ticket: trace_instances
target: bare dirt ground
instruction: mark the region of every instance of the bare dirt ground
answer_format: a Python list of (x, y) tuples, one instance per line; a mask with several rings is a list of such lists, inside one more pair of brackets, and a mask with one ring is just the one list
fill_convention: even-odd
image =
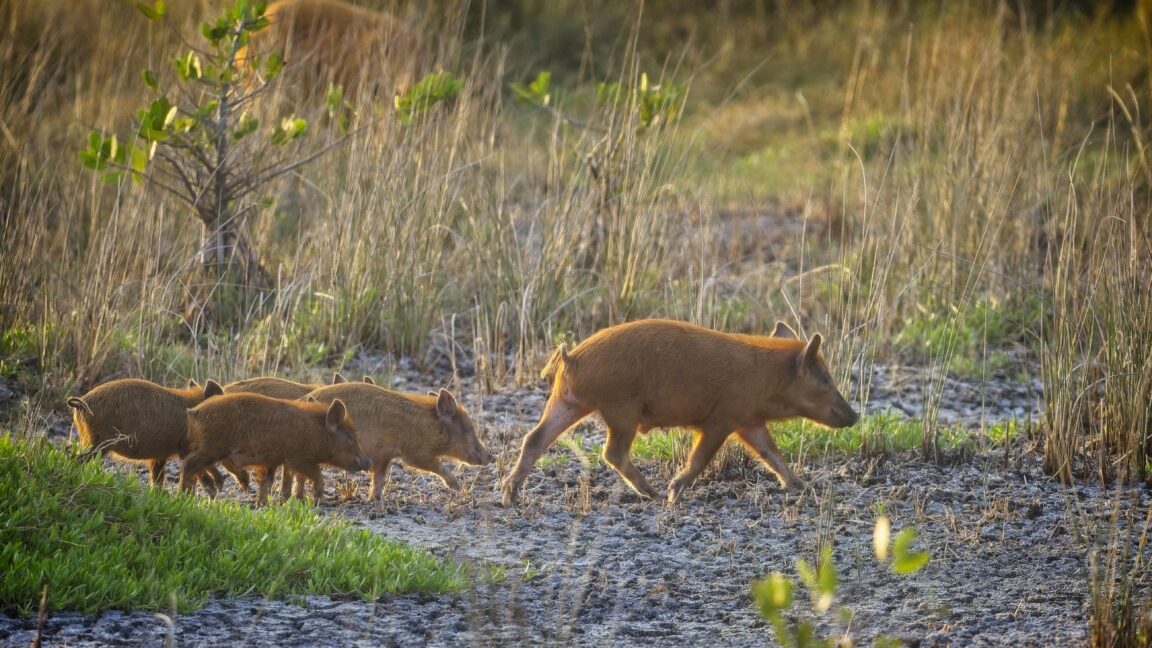
[[(1091, 541), (1076, 529), (1105, 529), (1112, 495), (1095, 485), (1066, 489), (1043, 476), (1038, 456), (1022, 438), (1008, 448), (963, 457), (948, 465), (923, 461), (915, 455), (810, 457), (797, 466), (808, 485), (803, 492), (785, 493), (764, 469), (735, 452), (709, 469), (674, 508), (638, 499), (608, 467), (558, 443), (528, 479), (519, 509), (503, 509), (499, 503), (499, 480), (515, 460), (520, 437), (534, 424), (546, 394), (538, 387), (481, 396), (466, 380), (459, 391), (500, 461), (484, 469), (462, 466), (456, 471), (470, 493), (454, 495), (433, 478), (396, 469), (381, 503), (366, 503), (367, 476), (357, 476), (358, 499), (337, 502), (338, 478), (334, 478), (322, 514), (347, 516), (372, 531), (463, 561), (504, 567), (504, 578), (455, 596), (405, 595), (370, 602), (317, 596), (289, 603), (249, 597), (216, 599), (200, 611), (175, 618), (173, 634), (177, 645), (350, 645), (425, 646), (537, 644), (612, 645), (775, 645), (774, 635), (751, 601), (750, 583), (777, 569), (796, 579), (796, 558), (814, 561), (821, 545), (832, 542), (841, 580), (838, 600), (854, 613), (849, 623), (817, 616), (819, 627), (831, 637), (848, 633), (864, 646), (881, 633), (917, 646), (1042, 646), (1082, 644), (1087, 633), (1088, 555)], [(55, 612), (42, 628), (45, 645), (159, 645), (170, 632), (166, 622), (150, 613), (113, 611), (98, 615)], [(1036, 410), (1035, 385), (1002, 379), (976, 384), (954, 380), (945, 385), (942, 414), (968, 424), (1029, 415)], [(879, 509), (891, 516), (895, 530), (914, 525), (932, 557), (926, 569), (899, 577), (872, 556), (871, 534)], [(917, 414), (915, 370), (888, 368), (872, 376), (871, 411), (888, 408)], [(28, 646), (35, 635), (35, 619), (0, 616), (0, 644)], [(397, 370), (393, 385), (415, 391), (446, 384), (412, 370)], [(678, 468), (666, 461), (639, 461), (638, 465), (659, 489)], [(798, 586), (794, 616), (812, 619), (806, 593)], [(1149, 499), (1143, 491), (1125, 494), (1125, 506), (1147, 508)], [(599, 438), (600, 424), (592, 421), (580, 430), (589, 440)], [(228, 497), (254, 498), (230, 489)]]

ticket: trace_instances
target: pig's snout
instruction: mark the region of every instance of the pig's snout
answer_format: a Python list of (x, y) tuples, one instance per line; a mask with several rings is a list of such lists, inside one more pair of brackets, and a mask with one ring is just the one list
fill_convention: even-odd
[(371, 466), (371, 460), (366, 456), (362, 456), (355, 459), (353, 470), (356, 471), (363, 471), (368, 470)]
[(479, 459), (475, 464), (481, 466), (486, 466), (492, 463), (496, 458), (495, 454), (485, 448), (480, 454)]
[(833, 422), (832, 428), (845, 428), (853, 426), (858, 422), (860, 417), (858, 413), (853, 410), (850, 405), (844, 404), (833, 408), (831, 413)]

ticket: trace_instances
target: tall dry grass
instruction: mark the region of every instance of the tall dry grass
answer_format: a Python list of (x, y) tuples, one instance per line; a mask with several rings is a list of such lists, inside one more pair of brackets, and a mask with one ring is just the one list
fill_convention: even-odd
[[(117, 375), (140, 374), (167, 381), (207, 373), (224, 379), (260, 372), (338, 365), (363, 348), (432, 359), (442, 354), (473, 359), (489, 385), (531, 378), (542, 353), (563, 336), (582, 337), (614, 321), (655, 315), (682, 318), (732, 330), (764, 330), (779, 317), (831, 334), (834, 367), (866, 376), (875, 359), (896, 358), (937, 368), (927, 394), (925, 452), (936, 454), (934, 411), (945, 398), (944, 376), (958, 367), (990, 375), (995, 351), (1043, 363), (1050, 453), (1143, 445), (1148, 325), (1142, 286), (1148, 282), (1148, 160), (1141, 102), (1148, 92), (1148, 32), (1139, 12), (1125, 19), (1054, 14), (1039, 22), (1003, 5), (862, 4), (827, 13), (785, 3), (768, 11), (736, 4), (685, 25), (645, 5), (628, 8), (627, 20), (553, 19), (525, 3), (513, 17), (493, 12), (481, 28), (473, 8), (407, 9), (403, 16), (441, 38), (417, 68), (450, 70), (468, 81), (457, 103), (408, 128), (395, 122), (387, 105), (361, 105), (360, 130), (347, 144), (267, 190), (270, 206), (246, 224), (279, 286), (272, 301), (247, 310), (228, 328), (205, 333), (181, 320), (186, 292), (195, 288), (195, 222), (166, 196), (146, 186), (102, 187), (73, 158), (88, 126), (125, 129), (139, 100), (138, 69), (163, 64), (182, 44), (118, 4), (94, 12), (99, 33), (129, 32), (134, 38), (86, 40), (81, 52), (4, 45), (6, 128), (0, 324), (33, 353), (38, 379), (55, 394)], [(595, 81), (637, 84), (644, 73), (656, 82), (689, 85), (685, 117), (642, 129), (631, 104), (596, 105)], [(512, 102), (505, 86), (556, 63), (558, 107), (588, 127)], [(87, 23), (46, 3), (9, 5), (9, 33), (71, 33)], [(1089, 384), (1106, 385), (1079, 368), (1093, 366), (1108, 375), (1099, 444), (1085, 438)], [(560, 43), (581, 33), (581, 55), (549, 61), (515, 47), (523, 40)], [(195, 15), (172, 21), (181, 33), (195, 34)], [(1066, 475), (1061, 459), (1052, 457), (1051, 470)]]

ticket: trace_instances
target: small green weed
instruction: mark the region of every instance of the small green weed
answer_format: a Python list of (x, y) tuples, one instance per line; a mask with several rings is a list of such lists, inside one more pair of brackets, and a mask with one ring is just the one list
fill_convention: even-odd
[(545, 454), (537, 464), (543, 467), (567, 465), (571, 461), (575, 459), (586, 465), (593, 465), (600, 461), (603, 448), (603, 442), (593, 440), (581, 432), (571, 432), (560, 438), (555, 445), (566, 450), (558, 453), (554, 450)]
[[(755, 582), (752, 587), (753, 596), (763, 616), (772, 623), (777, 641), (784, 646), (794, 647), (854, 645), (847, 631), (854, 616), (851, 610), (839, 603), (836, 598), (839, 582), (839, 574), (833, 561), (831, 546), (827, 545), (821, 550), (820, 560), (815, 568), (802, 558), (796, 560), (796, 569), (801, 580), (810, 592), (812, 611), (818, 615), (832, 611), (846, 628), (845, 636), (841, 642), (832, 637), (820, 638), (812, 622), (796, 620), (788, 613), (793, 605), (793, 582), (781, 572), (774, 572), (762, 580)], [(917, 535), (913, 528), (905, 528), (895, 538), (891, 538), (891, 523), (886, 515), (882, 514), (877, 518), (873, 536), (873, 550), (878, 562), (888, 563), (892, 571), (899, 575), (910, 575), (922, 569), (930, 559), (929, 552), (912, 548)], [(876, 646), (898, 646), (901, 642), (892, 638), (881, 636), (875, 639)]]

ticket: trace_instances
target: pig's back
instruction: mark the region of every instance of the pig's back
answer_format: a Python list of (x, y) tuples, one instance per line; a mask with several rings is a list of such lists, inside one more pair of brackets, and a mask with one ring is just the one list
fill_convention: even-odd
[(435, 397), (399, 392), (363, 382), (350, 382), (325, 386), (310, 392), (310, 396), (323, 403), (330, 403), (337, 398), (343, 401), (351, 418), (359, 431), (363, 433), (372, 428), (384, 426), (409, 427), (429, 416), (435, 405)]
[[(699, 418), (726, 392), (731, 391), (756, 361), (757, 349), (718, 332), (685, 323), (666, 320), (642, 320), (608, 328), (598, 332), (572, 351), (570, 365), (565, 367), (565, 380), (575, 396), (587, 405), (601, 409), (605, 404), (625, 400), (636, 403), (641, 410), (658, 419), (661, 412), (673, 418)], [(686, 424), (694, 421), (677, 421)]]

